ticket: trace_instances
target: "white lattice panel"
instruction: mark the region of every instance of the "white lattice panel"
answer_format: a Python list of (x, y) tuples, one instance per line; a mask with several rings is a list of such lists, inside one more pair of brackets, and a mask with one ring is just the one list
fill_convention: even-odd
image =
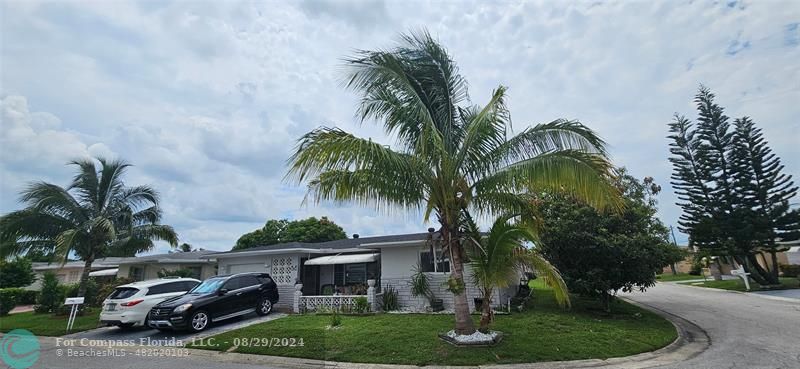
[(297, 266), (294, 262), (294, 258), (290, 257), (277, 257), (272, 259), (271, 275), (277, 284), (284, 285), (290, 285), (294, 284), (297, 270)]
[(325, 310), (329, 310), (345, 308), (345, 310), (351, 309), (355, 304), (355, 298), (360, 297), (356, 295), (341, 295), (337, 296), (304, 296), (300, 297), (300, 306), (303, 311), (315, 311), (320, 309)]

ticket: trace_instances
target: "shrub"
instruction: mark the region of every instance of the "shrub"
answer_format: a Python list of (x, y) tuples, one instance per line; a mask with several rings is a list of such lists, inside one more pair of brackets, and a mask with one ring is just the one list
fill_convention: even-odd
[(66, 293), (64, 289), (59, 283), (55, 274), (51, 272), (44, 273), (42, 280), (42, 288), (37, 299), (37, 306), (33, 307), (36, 313), (47, 313), (56, 312), (57, 310), (63, 303)]
[(27, 290), (20, 288), (6, 288), (4, 289), (0, 289), (1, 292), (2, 290), (5, 294), (14, 296), (17, 305), (28, 305), (35, 304), (36, 300), (36, 296), (38, 295), (38, 291)]
[(342, 322), (341, 315), (340, 316), (339, 311), (337, 308), (333, 308), (330, 317), (330, 325), (332, 328), (341, 326)]
[(792, 265), (782, 264), (778, 266), (781, 272), (782, 272), (784, 277), (800, 277), (800, 265)]
[(390, 285), (384, 289), (382, 296), (382, 300), (381, 304), (383, 311), (394, 311), (399, 310), (399, 303), (398, 294), (396, 290)]
[(0, 289), (0, 316), (4, 316), (8, 314), (16, 305), (17, 301), (17, 295), (15, 289)]
[(195, 272), (189, 269), (184, 268), (180, 269), (171, 270), (161, 269), (157, 274), (159, 278), (171, 277), (194, 278), (196, 277)]
[(367, 297), (363, 296), (359, 296), (354, 299), (354, 309), (356, 313), (361, 314), (371, 311)]
[(35, 273), (33, 272), (30, 260), (19, 257), (11, 261), (6, 261), (0, 258), (0, 288), (7, 288), (24, 287), (32, 284), (35, 280)]

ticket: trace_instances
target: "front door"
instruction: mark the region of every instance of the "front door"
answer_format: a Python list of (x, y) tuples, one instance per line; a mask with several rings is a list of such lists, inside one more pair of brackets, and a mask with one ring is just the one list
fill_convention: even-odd
[(320, 266), (316, 265), (312, 265), (306, 266), (305, 262), (308, 258), (301, 258), (302, 271), (301, 276), (301, 281), (303, 285), (302, 291), (303, 295), (320, 295), (319, 288)]

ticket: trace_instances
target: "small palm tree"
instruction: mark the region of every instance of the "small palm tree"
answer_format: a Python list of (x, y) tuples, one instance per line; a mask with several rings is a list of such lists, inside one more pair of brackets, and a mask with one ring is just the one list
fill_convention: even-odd
[(164, 240), (174, 247), (177, 243), (177, 236), (172, 227), (159, 224), (161, 217), (158, 192), (148, 186), (126, 187), (121, 179), (130, 164), (120, 160), (110, 161), (98, 157), (100, 168), (95, 168), (95, 161), (89, 159), (70, 162), (80, 169), (67, 188), (44, 182), (33, 183), (21, 193), (20, 201), (28, 207), (0, 217), (0, 241), (4, 246), (1, 256), (24, 254), (30, 252), (53, 252), (63, 264), (73, 254), (85, 262), (79, 289), (79, 296), (84, 296), (88, 277), (92, 264), (96, 259), (111, 256), (132, 256), (139, 252), (152, 249), (154, 240)]
[(558, 270), (540, 255), (532, 250), (525, 248), (524, 243), (536, 240), (534, 227), (521, 222), (511, 223), (512, 216), (503, 216), (496, 220), (484, 238), (471, 221), (469, 242), (465, 243), (473, 278), (482, 295), (482, 309), (479, 330), (486, 333), (493, 318), (490, 303), (495, 288), (506, 288), (513, 282), (517, 281), (524, 270), (535, 270), (545, 283), (554, 290), (556, 301), (562, 306), (569, 306), (570, 302), (567, 287)]
[(506, 88), (501, 86), (494, 91), (488, 103), (482, 107), (468, 104), (466, 82), (445, 49), (427, 33), (403, 36), (400, 47), (386, 51), (363, 51), (347, 61), (349, 68), (346, 85), (362, 95), (358, 113), (362, 121), (375, 120), (382, 123), (387, 134), (397, 138), (397, 149), (333, 128), (321, 127), (303, 136), (289, 162), (290, 168), (287, 177), (309, 185), (309, 197), (315, 201), (330, 200), (423, 211), (426, 222), (433, 214), (440, 225), (442, 244), (446, 254), (451, 256), (451, 290), (454, 294), (455, 329), (458, 334), (472, 334), (475, 330), (470, 314), (463, 282), (464, 236), (459, 221), (465, 214), (474, 213), (480, 216), (533, 211), (533, 194), (546, 190), (567, 192), (597, 207), (620, 204), (618, 192), (610, 183), (611, 166), (607, 159), (603, 141), (591, 130), (579, 122), (562, 120), (532, 126), (510, 136), (511, 119), (505, 102)]

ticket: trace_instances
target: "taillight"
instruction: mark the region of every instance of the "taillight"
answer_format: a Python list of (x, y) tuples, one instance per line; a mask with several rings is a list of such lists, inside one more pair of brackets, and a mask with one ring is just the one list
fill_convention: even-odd
[(139, 300), (135, 300), (119, 304), (122, 306), (129, 307), (134, 306), (144, 301), (143, 299), (137, 299)]

